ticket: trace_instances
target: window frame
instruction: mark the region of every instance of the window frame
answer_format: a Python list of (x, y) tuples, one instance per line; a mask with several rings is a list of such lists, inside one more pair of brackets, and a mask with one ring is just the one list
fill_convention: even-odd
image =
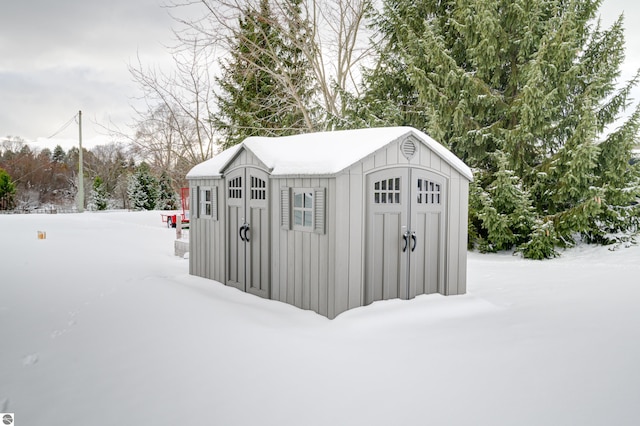
[[(291, 224), (293, 230), (298, 231), (314, 232), (315, 228), (315, 218), (314, 212), (316, 200), (313, 188), (292, 188), (291, 195), (293, 201), (291, 203)], [(296, 198), (300, 195), (301, 206), (296, 206)], [(298, 225), (296, 214), (298, 211), (300, 214), (301, 223)], [(309, 224), (305, 224), (307, 217), (310, 221)], [(306, 201), (310, 201), (310, 205), (307, 205)]]
[[(197, 189), (198, 198), (197, 209), (197, 218), (207, 219), (218, 220), (217, 208), (218, 188), (217, 186), (202, 186)], [(209, 194), (209, 198), (207, 201), (207, 192)]]
[[(213, 198), (213, 188), (209, 187), (199, 187), (199, 203), (198, 218), (211, 218), (213, 210), (213, 202), (212, 204)], [(207, 192), (210, 198), (207, 201)], [(209, 211), (207, 213), (207, 206)]]
[[(280, 187), (280, 228), (289, 231), (295, 231), (308, 232), (322, 235), (326, 234), (326, 208), (327, 202), (326, 187), (287, 187)], [(310, 206), (304, 207), (304, 197), (302, 198), (303, 202), (303, 207), (295, 207), (295, 194), (311, 194), (310, 198), (311, 202)], [(295, 211), (302, 211), (302, 224), (295, 224)], [(305, 212), (311, 215), (306, 216), (311, 220), (311, 224), (304, 225)]]

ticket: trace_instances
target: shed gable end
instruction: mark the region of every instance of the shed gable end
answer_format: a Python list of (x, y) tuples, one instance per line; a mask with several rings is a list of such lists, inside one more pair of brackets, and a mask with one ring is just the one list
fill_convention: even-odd
[(222, 174), (225, 175), (229, 172), (238, 168), (245, 167), (254, 167), (262, 170), (270, 174), (270, 170), (252, 151), (242, 145), (238, 150), (236, 154), (230, 160), (221, 170)]

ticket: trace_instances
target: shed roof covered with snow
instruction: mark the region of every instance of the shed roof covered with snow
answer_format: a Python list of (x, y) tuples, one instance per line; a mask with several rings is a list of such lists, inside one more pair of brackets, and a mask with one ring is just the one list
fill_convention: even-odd
[(241, 143), (222, 152), (213, 158), (194, 167), (187, 175), (188, 179), (197, 178), (220, 177), (227, 165), (231, 163), (241, 148), (249, 150), (269, 169), (271, 176), (306, 175), (332, 175), (340, 172), (396, 140), (401, 139), (412, 133), (459, 173), (472, 181), (472, 172), (466, 164), (442, 145), (423, 132), (410, 127), (387, 127), (312, 133), (281, 137), (250, 137)]

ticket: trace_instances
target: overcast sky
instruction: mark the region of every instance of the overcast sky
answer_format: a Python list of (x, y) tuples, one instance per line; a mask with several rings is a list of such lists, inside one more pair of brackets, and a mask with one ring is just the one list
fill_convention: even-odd
[[(79, 111), (83, 111), (83, 146), (88, 147), (109, 141), (99, 135), (103, 131), (95, 123), (107, 125), (109, 120), (121, 126), (131, 121), (132, 111), (130, 105), (132, 97), (138, 94), (127, 69), (129, 63), (135, 62), (138, 53), (147, 65), (168, 63), (169, 57), (164, 46), (172, 42), (172, 20), (163, 6), (164, 0), (0, 0), (0, 136), (19, 136), (42, 147), (59, 143), (66, 149), (77, 143), (77, 126), (71, 126), (53, 141), (45, 140)], [(611, 23), (619, 13), (625, 12), (627, 32), (627, 56), (623, 78), (628, 79), (640, 66), (640, 3), (636, 0), (605, 0), (601, 12), (604, 22)], [(636, 98), (640, 98), (640, 90), (635, 90)]]

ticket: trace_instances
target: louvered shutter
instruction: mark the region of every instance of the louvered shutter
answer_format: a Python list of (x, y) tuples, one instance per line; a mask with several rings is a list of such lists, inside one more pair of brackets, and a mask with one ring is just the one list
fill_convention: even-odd
[(211, 197), (211, 215), (212, 219), (217, 221), (218, 219), (218, 188), (217, 186), (210, 189), (212, 190)]
[(194, 218), (199, 218), (200, 216), (200, 211), (199, 213), (200, 208), (199, 203), (199, 186), (195, 186), (197, 187), (191, 188), (190, 195), (190, 209), (192, 209), (192, 214), (190, 215)]
[(290, 203), (290, 195), (291, 189), (287, 187), (288, 188), (281, 188), (280, 193), (280, 224), (282, 229), (289, 230), (291, 229), (290, 216), (291, 216)]
[(325, 188), (315, 188), (314, 191), (314, 232), (318, 234), (325, 234), (325, 222), (326, 212), (325, 203)]

